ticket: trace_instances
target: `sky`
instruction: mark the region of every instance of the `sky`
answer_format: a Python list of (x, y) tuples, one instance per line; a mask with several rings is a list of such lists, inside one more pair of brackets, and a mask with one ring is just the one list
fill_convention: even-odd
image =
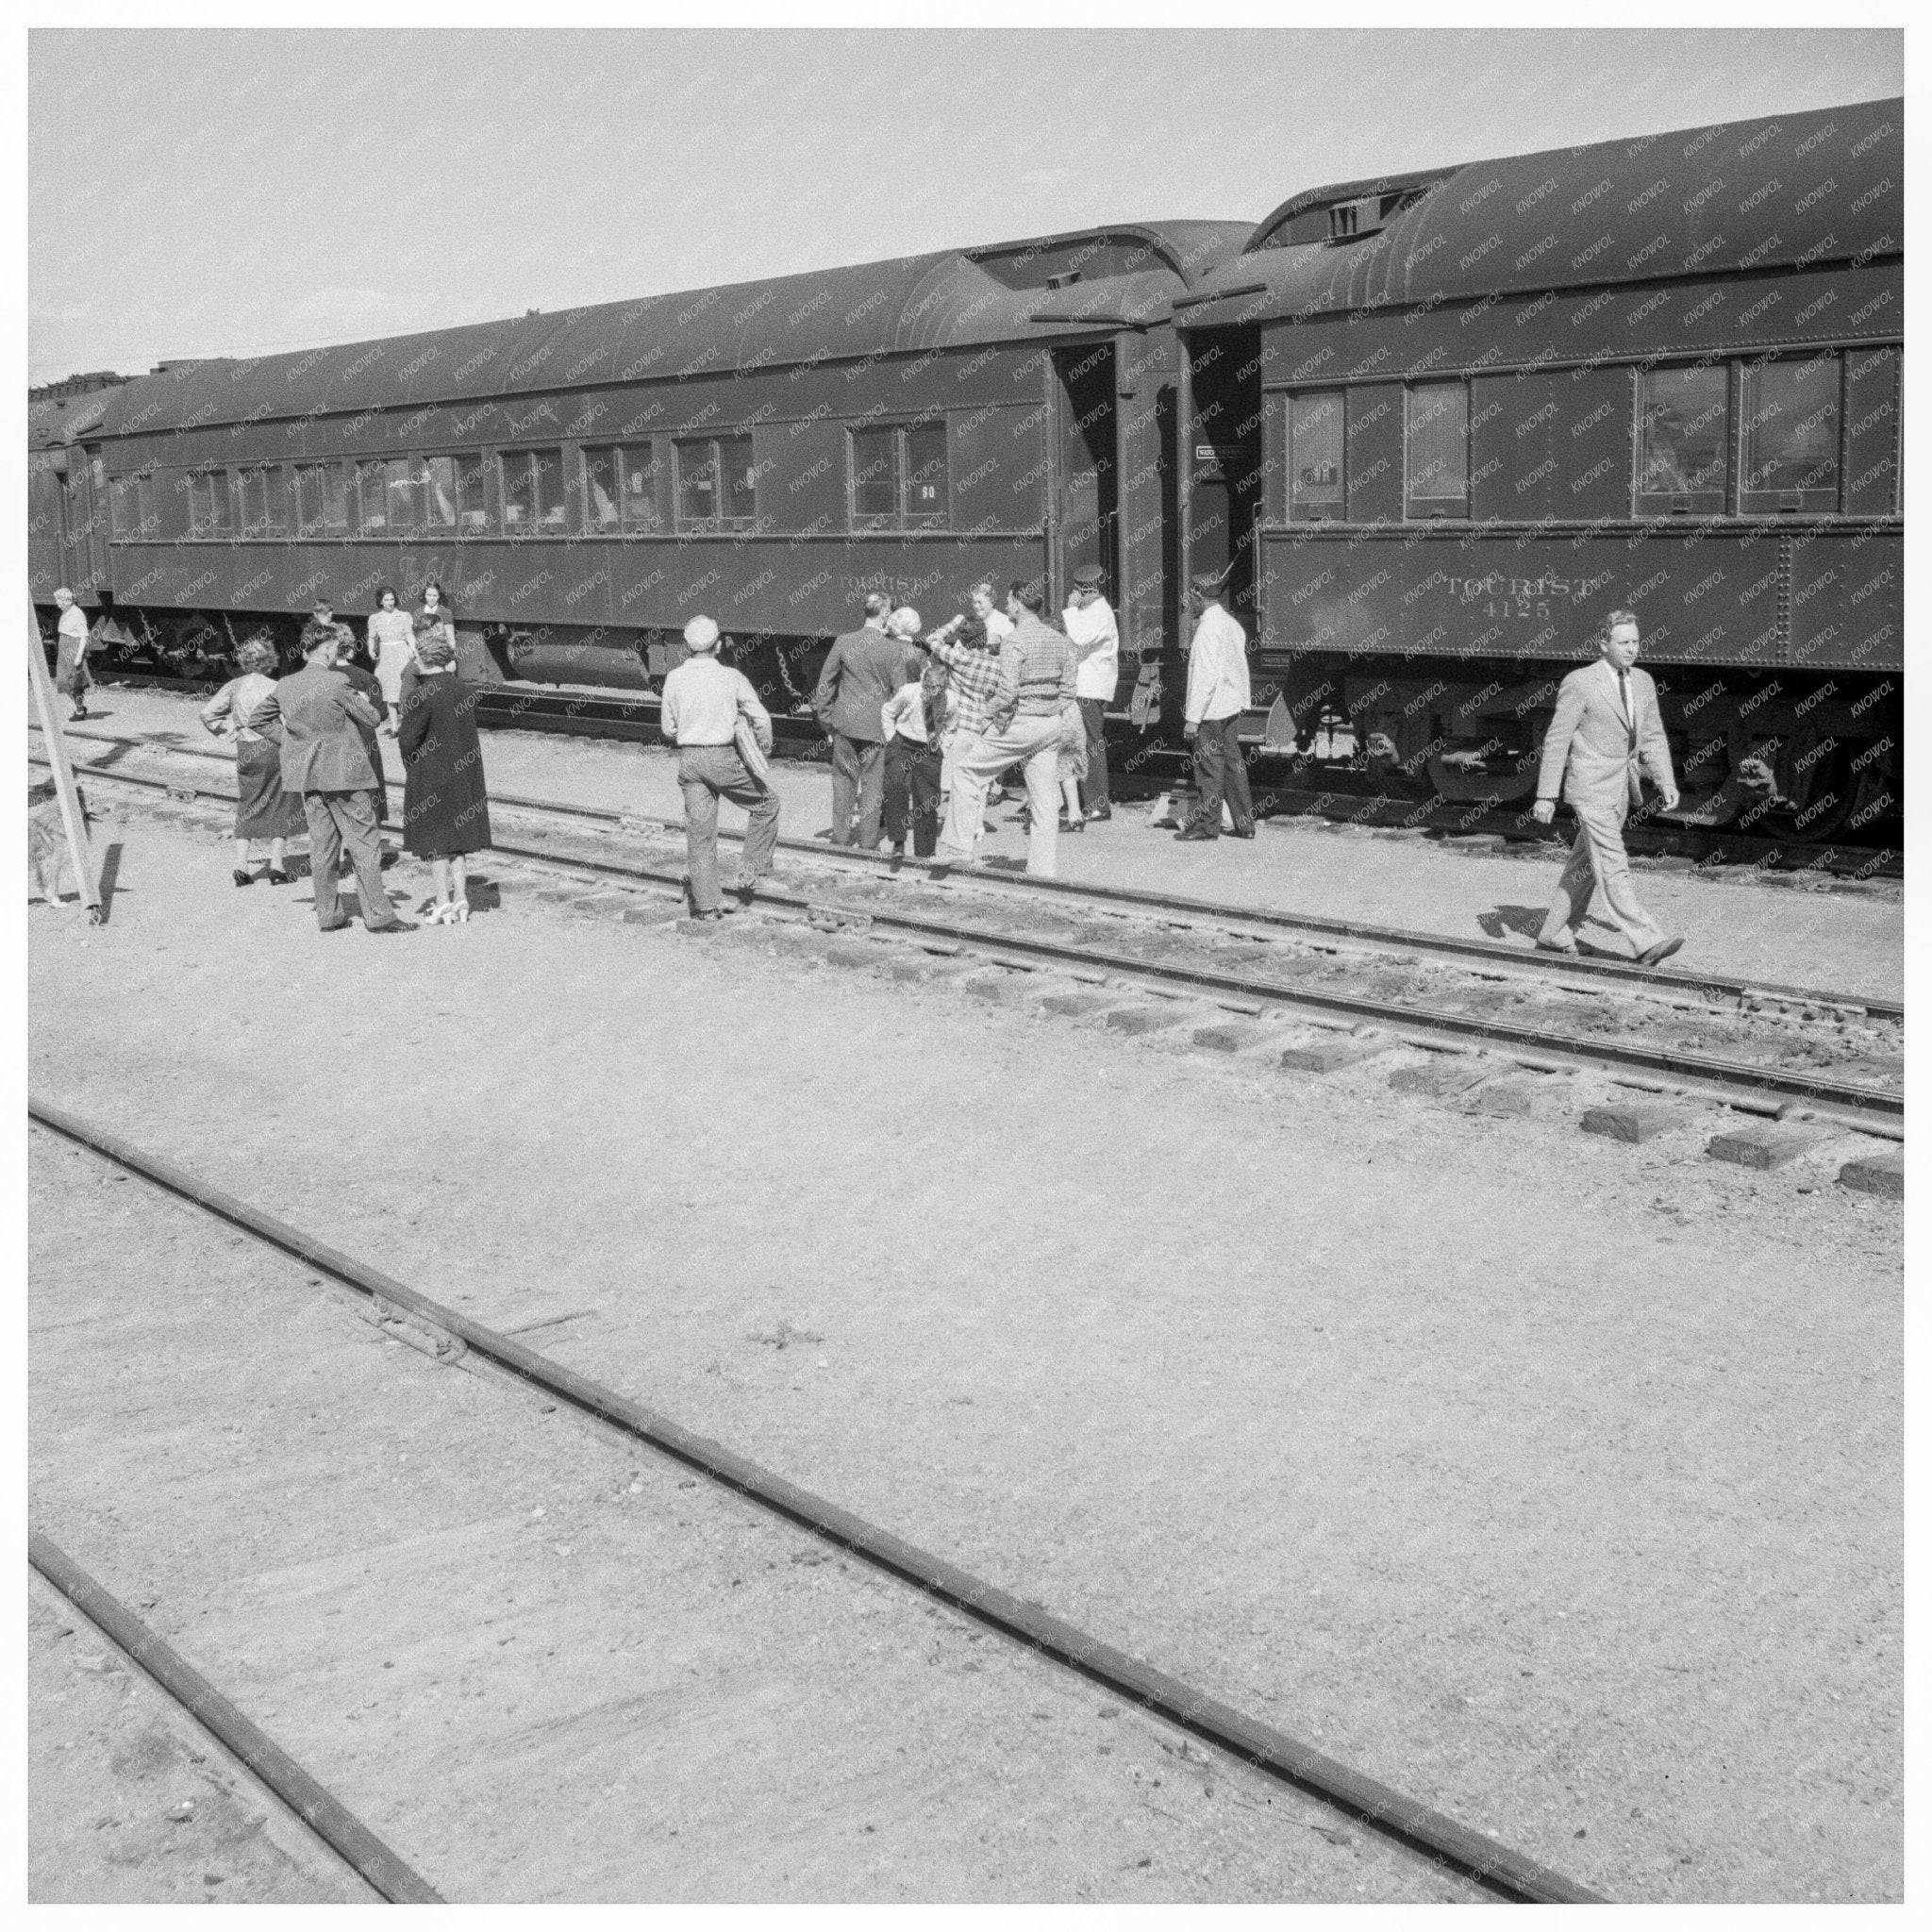
[(37, 31), (29, 37), (29, 384), (99, 368), (142, 374), (162, 358), (278, 352), (1120, 222), (1183, 219), (1258, 220), (1293, 192), (1326, 181), (1847, 103), (1904, 92), (1904, 36), (1890, 28), (1838, 31)]

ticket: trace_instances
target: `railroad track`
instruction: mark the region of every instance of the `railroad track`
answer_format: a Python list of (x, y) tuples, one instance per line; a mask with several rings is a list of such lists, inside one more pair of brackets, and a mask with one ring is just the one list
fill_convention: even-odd
[[(453, 1338), (540, 1398), (562, 1404), (671, 1459), (1029, 1650), (1114, 1692), (1506, 1901), (1524, 1903), (1601, 1903), (1599, 1894), (1243, 1711), (1218, 1700), (965, 1569), (517, 1341), (434, 1299), (45, 1099), (29, 1097), (28, 1121), (87, 1149), (199, 1210), (441, 1338)], [(251, 1764), (283, 1772), (297, 1798), (338, 1828), (331, 1841), (389, 1897), (435, 1898), (425, 1881), (291, 1764), (276, 1764), (275, 1747), (186, 1664), (44, 1539), (30, 1543), (30, 1559), (161, 1685)]]
[[(1339, 762), (1298, 758), (1291, 763), (1290, 783), (1255, 781), (1257, 808), (1262, 816), (1313, 816), (1394, 833), (1432, 834), (1452, 840), (1489, 840), (1524, 848), (1569, 843), (1569, 831), (1537, 827), (1519, 808), (1477, 808), (1464, 803), (1382, 791), (1374, 776)], [(1719, 866), (1747, 868), (1853, 883), (1903, 881), (1903, 851), (1874, 842), (1828, 845), (1656, 823), (1634, 823), (1625, 829), (1626, 843), (1633, 854)], [(478, 722), (488, 727), (659, 743), (658, 699), (488, 686), (479, 694)], [(1192, 763), (1185, 749), (1158, 744), (1141, 746), (1118, 765), (1114, 788), (1118, 796), (1147, 795), (1188, 778)], [(772, 714), (779, 757), (824, 764), (826, 743), (814, 720), (787, 713)], [(206, 694), (208, 681), (128, 673), (112, 681), (131, 687)]]
[[(947, 950), (968, 947), (1006, 965), (1059, 967), (1079, 978), (1202, 998), (1246, 1014), (1275, 1013), (1438, 1051), (1480, 1052), (1541, 1071), (1561, 1067), (1599, 1068), (1631, 1084), (1782, 1118), (1797, 1114), (1894, 1139), (1903, 1137), (1903, 1006), (1802, 989), (1766, 990), (1747, 983), (1618, 970), (1565, 971), (1572, 963), (1500, 946), (1492, 957), (1474, 943), (1329, 925), (1257, 933), (1250, 915), (1215, 913), (1191, 923), (1130, 919), (1119, 906), (1096, 906), (1086, 919), (1066, 916), (1055, 892), (1017, 891), (1001, 906), (982, 892), (969, 918), (956, 916), (949, 887), (924, 895), (941, 903), (912, 910), (904, 887), (867, 877), (808, 847), (825, 883), (816, 891), (763, 883), (754, 897), (758, 908), (793, 920), (830, 917)], [(658, 855), (612, 855), (612, 814), (499, 796), (497, 806), (566, 818), (572, 829), (537, 844), (494, 841), (495, 855), (591, 879), (682, 892), (683, 867), (662, 821), (617, 821), (616, 832), (661, 841)], [(88, 763), (76, 768), (91, 778), (184, 796), (231, 801), (227, 794)], [(1707, 1051), (1711, 1036), (1732, 1055)]]

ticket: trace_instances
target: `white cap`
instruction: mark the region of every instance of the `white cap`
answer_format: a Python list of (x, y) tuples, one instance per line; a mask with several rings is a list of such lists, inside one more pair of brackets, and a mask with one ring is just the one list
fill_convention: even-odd
[(716, 622), (708, 616), (698, 615), (690, 620), (685, 626), (683, 634), (687, 645), (693, 651), (708, 651), (715, 648), (720, 639), (720, 628)]

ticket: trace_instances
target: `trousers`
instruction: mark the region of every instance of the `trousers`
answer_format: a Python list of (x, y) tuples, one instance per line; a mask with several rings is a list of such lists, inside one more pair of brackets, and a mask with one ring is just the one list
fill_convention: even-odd
[(909, 826), (915, 856), (930, 858), (934, 853), (940, 827), (939, 800), (942, 753), (935, 744), (896, 735), (886, 745), (883, 810), (887, 838), (895, 847), (905, 844)]
[(1204, 721), (1197, 726), (1193, 760), (1200, 795), (1197, 823), (1201, 829), (1219, 836), (1224, 794), (1237, 832), (1252, 829), (1254, 817), (1244, 758), (1238, 740), (1239, 713), (1224, 718)]
[(686, 820), (688, 870), (692, 907), (700, 914), (716, 910), (721, 899), (717, 847), (718, 798), (724, 797), (745, 808), (750, 816), (737, 876), (741, 888), (770, 872), (778, 834), (779, 802), (777, 793), (751, 777), (735, 748), (729, 745), (681, 746), (678, 756), (678, 775)]
[(1080, 697), (1077, 701), (1086, 732), (1088, 773), (1080, 787), (1083, 808), (1089, 810), (1109, 808), (1108, 778), (1104, 730), (1106, 701), (1098, 698)]
[(1565, 944), (1568, 934), (1583, 921), (1591, 902), (1593, 887), (1600, 889), (1610, 918), (1640, 954), (1664, 937), (1639, 903), (1632, 885), (1623, 830), (1630, 807), (1627, 790), (1621, 782), (1609, 797), (1586, 803), (1571, 802), (1578, 824), (1575, 839), (1540, 936), (1548, 944)]
[(1015, 715), (1004, 730), (959, 741), (955, 749), (953, 785), (945, 826), (939, 841), (939, 858), (970, 860), (983, 829), (985, 801), (991, 782), (1016, 761), (1024, 764), (1030, 820), (1026, 871), (1034, 876), (1056, 877), (1059, 787), (1058, 777), (1060, 721), (1058, 711), (1044, 715)]
[(367, 791), (304, 792), (301, 801), (311, 842), (311, 874), (318, 924), (330, 927), (341, 917), (337, 873), (344, 851), (353, 866), (364, 924), (370, 928), (399, 924), (382, 884), (377, 820), (374, 801)]
[(855, 802), (858, 821), (857, 843), (869, 852), (876, 846), (880, 835), (885, 748), (882, 742), (851, 738), (836, 731), (832, 733), (832, 814), (831, 843), (839, 845), (854, 844)]

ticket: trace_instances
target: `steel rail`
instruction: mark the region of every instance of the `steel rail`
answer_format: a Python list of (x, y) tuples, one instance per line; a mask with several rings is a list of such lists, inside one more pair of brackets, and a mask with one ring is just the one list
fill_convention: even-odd
[(28, 1118), (355, 1290), (408, 1310), (525, 1382), (643, 1442), (780, 1516), (1248, 1762), (1513, 1903), (1596, 1903), (1600, 1896), (1538, 1862), (1096, 1638), (1041, 1607), (1023, 1599), (569, 1368), (225, 1191), (44, 1100), (29, 1096)]
[(242, 1763), (387, 1901), (407, 1904), (444, 1902), (436, 1890), (165, 1641), (40, 1530), (28, 1527), (28, 1563)]
[[(1738, 999), (1759, 997), (1789, 1005), (1824, 1006), (1904, 1022), (1904, 1002), (1767, 980), (1656, 968), (1602, 957), (1571, 957), (1524, 949), (1500, 941), (1425, 933), (1364, 922), (1224, 904), (1171, 892), (989, 871), (974, 871), (972, 885), (1166, 915), (1176, 913), (1226, 925), (1260, 928), (1404, 951), (1444, 956), (1550, 977)], [(682, 819), (491, 791), (491, 803), (508, 809), (541, 812), (619, 828), (655, 826), (681, 835)], [(891, 859), (859, 849), (780, 837), (777, 848), (868, 874), (883, 873)], [(67, 736), (234, 766), (232, 756), (208, 749), (97, 732), (72, 731)], [(741, 843), (743, 833), (720, 829), (721, 840)], [(934, 862), (914, 858), (907, 863), (924, 872)], [(384, 775), (385, 787), (394, 791), (402, 781)]]
[[(1842, 1108), (1846, 1126), (1903, 1121), (1905, 1096), (1853, 1083), (1624, 1041), (1588, 1039), (1489, 1017), (1381, 1000), (1161, 961), (904, 913), (869, 909), (862, 915), (874, 926), (901, 931), (911, 937), (1050, 960), (1233, 997), (1249, 1006), (1269, 1005), (1293, 1011), (1309, 1008), (1414, 1034), (1437, 1034), (1459, 1044), (1471, 1041), (1582, 1065), (1620, 1067), (1658, 1079), (1705, 1083), (1710, 1098), (1734, 1104), (1736, 1093)], [(683, 874), (631, 863), (506, 842), (499, 839), (490, 848), (495, 855), (603, 876), (682, 889)], [(761, 885), (754, 894), (755, 903), (807, 914), (825, 902)], [(173, 792), (168, 781), (86, 765), (75, 769), (116, 783)], [(233, 802), (233, 793), (195, 792), (193, 796)]]

